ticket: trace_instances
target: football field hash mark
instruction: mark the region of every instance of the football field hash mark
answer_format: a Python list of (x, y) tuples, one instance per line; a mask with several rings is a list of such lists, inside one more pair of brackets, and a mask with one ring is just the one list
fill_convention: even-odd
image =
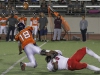
[[(23, 57), (11, 66), (5, 71), (4, 72), (3, 71), (1, 75), (5, 75), (6, 74), (12, 69), (20, 62), (28, 56), (25, 56)], [(40, 47), (41, 47), (47, 43), (47, 42), (44, 43), (39, 46)]]

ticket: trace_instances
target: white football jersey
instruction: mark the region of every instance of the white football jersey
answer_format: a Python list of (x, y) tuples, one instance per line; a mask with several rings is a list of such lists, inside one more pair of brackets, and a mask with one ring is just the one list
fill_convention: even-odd
[[(64, 58), (66, 57), (62, 56), (59, 55), (55, 57), (56, 61), (57, 63), (58, 61), (58, 70), (61, 70), (68, 69), (68, 65), (67, 62), (69, 58)], [(47, 65), (47, 69), (50, 71), (54, 70), (53, 69), (53, 66), (51, 60)]]

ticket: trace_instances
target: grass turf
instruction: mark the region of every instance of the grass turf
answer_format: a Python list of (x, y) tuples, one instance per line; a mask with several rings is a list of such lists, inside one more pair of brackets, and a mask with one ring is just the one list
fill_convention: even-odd
[[(19, 62), (18, 64), (14, 66), (14, 68), (9, 71), (6, 75), (95, 75), (92, 73), (94, 72), (86, 69), (75, 71), (68, 71), (66, 70), (54, 72), (48, 72), (47, 68), (46, 70), (46, 66), (45, 57), (44, 56), (36, 55), (35, 56), (36, 60), (38, 64), (37, 68), (33, 69), (35, 68), (26, 67), (26, 70), (25, 71), (21, 71), (20, 69)], [(99, 55), (100, 55), (100, 41), (96, 40), (88, 40), (87, 42), (75, 41), (60, 41), (52, 42), (50, 41), (40, 48), (45, 49), (49, 49), (53, 50), (58, 49), (62, 51), (62, 52), (65, 57), (71, 57), (78, 49), (83, 47), (85, 46), (91, 49), (96, 53)], [(21, 54), (23, 55), (18, 55), (18, 46), (17, 42), (10, 42), (0, 41), (0, 74), (6, 70), (11, 66), (17, 61), (23, 57), (24, 55), (25, 57), (25, 53)], [(87, 62), (89, 64), (94, 65), (100, 67), (100, 63), (95, 59), (94, 58), (89, 56), (90, 55), (86, 55), (81, 62)], [(28, 62), (28, 59), (26, 58), (22, 61), (24, 62)], [(39, 45), (43, 44), (43, 42), (37, 42), (38, 46)]]

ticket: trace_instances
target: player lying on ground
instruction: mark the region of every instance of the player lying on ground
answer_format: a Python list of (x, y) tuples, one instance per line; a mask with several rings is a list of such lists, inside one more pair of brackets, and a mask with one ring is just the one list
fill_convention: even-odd
[(100, 56), (95, 53), (90, 49), (89, 49), (86, 47), (79, 49), (72, 57), (68, 58), (65, 57), (61, 55), (58, 55), (53, 58), (50, 56), (48, 56), (45, 58), (47, 63), (47, 69), (50, 71), (65, 70), (71, 70), (71, 71), (84, 69), (88, 69), (94, 71), (94, 73), (100, 73), (100, 68), (97, 67), (89, 64), (80, 62), (85, 55), (87, 54), (95, 58), (100, 62)]
[[(18, 28), (20, 32), (15, 36), (16, 41), (17, 41), (21, 42), (19, 44), (19, 54), (22, 54), (22, 51), (23, 49), (26, 54), (30, 62), (26, 63), (24, 63), (20, 62), (21, 69), (22, 71), (25, 70), (25, 66), (34, 67), (34, 69), (37, 65), (34, 55), (37, 54), (45, 55), (43, 54), (44, 52), (44, 50), (42, 50), (37, 46), (35, 45), (36, 43), (34, 39), (33, 38), (32, 33), (33, 27), (31, 27), (29, 26), (24, 29), (23, 25), (21, 26), (18, 27)], [(21, 27), (21, 28), (20, 29), (20, 27)]]

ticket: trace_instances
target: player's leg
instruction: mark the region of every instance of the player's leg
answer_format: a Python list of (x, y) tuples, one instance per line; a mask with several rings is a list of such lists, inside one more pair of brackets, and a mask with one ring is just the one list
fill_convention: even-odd
[[(13, 36), (15, 39), (15, 35), (18, 33), (17, 26), (17, 25), (15, 25), (14, 30), (14, 36)], [(16, 41), (14, 38), (13, 41)]]
[(60, 40), (61, 36), (61, 29), (57, 29), (58, 31), (58, 35), (57, 40)]
[(85, 63), (81, 63), (76, 61), (77, 62), (73, 61), (73, 65), (72, 63), (71, 67), (69, 67), (69, 70), (75, 70), (88, 69), (94, 71), (96, 73), (100, 73), (100, 68), (93, 65), (90, 65)]
[(33, 50), (30, 44), (28, 45), (24, 48), (24, 50), (30, 62), (29, 63), (25, 63), (25, 65), (31, 67), (35, 67), (36, 66), (35, 61), (35, 59), (33, 55), (33, 53), (34, 55)]
[(41, 50), (38, 46), (34, 46), (33, 44), (30, 44), (26, 46), (24, 50), (30, 62), (29, 63), (25, 63), (26, 66), (33, 67), (35, 68), (37, 65), (34, 55), (35, 54), (40, 54)]
[(44, 39), (46, 43), (47, 41), (47, 34), (48, 30), (46, 28), (44, 31)]
[(10, 30), (10, 36), (9, 41), (11, 41), (12, 30), (11, 32)]
[(68, 69), (71, 70), (79, 70), (84, 69), (88, 66), (87, 65), (86, 63), (81, 63), (74, 60), (70, 60), (69, 62), (68, 60)]
[(78, 50), (77, 51), (70, 59), (75, 60), (75, 61), (80, 62), (82, 59), (86, 54), (86, 47), (84, 47)]
[(44, 33), (43, 35), (44, 30), (42, 29), (40, 29), (40, 37), (42, 42), (44, 39)]
[(98, 55), (90, 49), (86, 47), (86, 53), (91, 56), (97, 59), (98, 59), (99, 63), (100, 61), (100, 56)]
[(6, 35), (7, 30), (5, 25), (4, 27), (4, 34)]
[(53, 40), (56, 40), (57, 33), (57, 29), (54, 29), (54, 33)]
[(95, 71), (100, 71), (100, 68), (96, 67), (97, 66), (87, 64), (87, 68), (86, 66), (87, 69), (97, 72)]
[(3, 32), (4, 26), (1, 26), (1, 34), (3, 34)]
[(40, 53), (42, 49), (39, 47), (32, 44), (32, 47), (34, 54), (40, 54)]
[(37, 26), (34, 26), (34, 30), (35, 28), (34, 33), (34, 40), (36, 40), (37, 32), (38, 29)]
[[(85, 63), (80, 63), (80, 60), (86, 55), (84, 54), (88, 54), (96, 58), (98, 58), (98, 56), (91, 50), (87, 49), (87, 47), (83, 47), (83, 48), (78, 50), (70, 59), (71, 59), (71, 64), (70, 64), (72, 68), (72, 69), (77, 70), (84, 69), (85, 68), (92, 69), (94, 67), (94, 69), (99, 70), (99, 68), (93, 66), (91, 66)], [(69, 67), (70, 69), (70, 66)]]
[(14, 37), (15, 33), (14, 35), (15, 31), (15, 27), (12, 26), (11, 30), (12, 28), (12, 34), (11, 41), (14, 41)]
[(11, 27), (8, 27), (8, 31), (6, 41), (9, 41), (10, 35), (9, 35), (11, 31)]

